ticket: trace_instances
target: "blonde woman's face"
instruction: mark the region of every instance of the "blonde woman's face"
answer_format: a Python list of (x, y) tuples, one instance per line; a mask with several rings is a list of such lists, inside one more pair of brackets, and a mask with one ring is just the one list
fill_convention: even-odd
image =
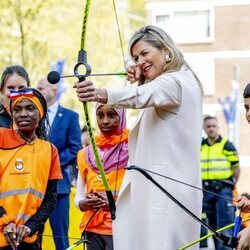
[(148, 80), (152, 80), (162, 74), (164, 67), (166, 64), (166, 56), (170, 53), (164, 49), (160, 50), (153, 46), (147, 42), (140, 40), (133, 45), (132, 50), (132, 54), (133, 58), (136, 63), (141, 69), (142, 73), (145, 77)]
[(28, 86), (26, 79), (16, 74), (12, 74), (14, 75), (9, 76), (6, 81), (2, 90), (2, 94), (3, 102), (5, 106), (9, 107), (9, 105), (10, 99), (9, 101), (10, 90), (15, 90), (17, 91)]

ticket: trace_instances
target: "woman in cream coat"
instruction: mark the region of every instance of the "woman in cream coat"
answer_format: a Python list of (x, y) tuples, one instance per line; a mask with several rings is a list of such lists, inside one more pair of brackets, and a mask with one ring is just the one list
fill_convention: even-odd
[[(190, 184), (201, 188), (201, 181), (199, 163), (199, 157), (202, 128), (202, 88), (198, 79), (183, 58), (183, 56), (167, 33), (154, 26), (146, 26), (138, 31), (131, 39), (129, 46), (131, 56), (135, 64), (127, 68), (128, 78), (131, 82), (139, 82), (138, 86), (133, 88), (128, 87), (109, 89), (96, 89), (91, 81), (76, 83), (75, 87), (79, 100), (83, 102), (96, 101), (113, 105), (120, 108), (132, 108), (141, 110), (129, 137), (129, 163)], [(114, 250), (173, 250), (199, 237), (200, 233), (200, 225), (164, 194), (139, 172), (131, 170), (126, 172), (117, 203), (117, 214), (116, 219), (113, 223)], [(201, 218), (202, 195), (200, 191), (191, 188), (158, 176), (151, 176), (157, 181), (172, 195), (195, 214)], [(197, 245), (191, 249), (198, 249)]]

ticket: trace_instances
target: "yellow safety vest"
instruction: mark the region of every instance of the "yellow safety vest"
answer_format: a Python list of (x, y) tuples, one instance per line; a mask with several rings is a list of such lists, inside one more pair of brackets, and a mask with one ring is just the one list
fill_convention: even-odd
[(232, 151), (228, 151), (224, 149), (224, 147), (227, 141), (227, 139), (222, 138), (221, 142), (216, 142), (212, 145), (204, 144), (201, 147), (201, 165), (200, 165), (202, 173), (202, 180), (228, 179), (229, 178), (233, 176), (233, 170), (234, 170), (231, 164), (231, 162), (236, 161), (238, 160), (238, 156)]

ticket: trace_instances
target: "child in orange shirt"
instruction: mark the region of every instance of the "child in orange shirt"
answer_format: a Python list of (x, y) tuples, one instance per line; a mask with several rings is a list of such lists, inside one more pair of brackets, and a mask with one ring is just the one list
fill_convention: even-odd
[(47, 106), (45, 100), (38, 90), (30, 88), (25, 88), (10, 94), (10, 110), (12, 118), (16, 128), (0, 128), (0, 194), (0, 249), (7, 250), (18, 248), (20, 250), (41, 250), (37, 233), (41, 225), (45, 223), (53, 211), (56, 205), (57, 183), (62, 177), (57, 149), (50, 142), (46, 141), (46, 119)]
[[(109, 210), (108, 209), (108, 203), (103, 184), (96, 164), (91, 146), (88, 146), (78, 152), (77, 160), (78, 170), (77, 189), (75, 199), (75, 204), (80, 210), (84, 212), (82, 220), (80, 225), (80, 229), (85, 238), (91, 242), (87, 247), (88, 250), (113, 250), (112, 227), (112, 222)], [(107, 180), (115, 199), (117, 198), (125, 171), (124, 167), (127, 167), (128, 157), (128, 136), (129, 132), (126, 128), (126, 123), (125, 110), (115, 109), (107, 105), (98, 104), (96, 107), (96, 113), (97, 123), (100, 130), (101, 134), (95, 138)]]

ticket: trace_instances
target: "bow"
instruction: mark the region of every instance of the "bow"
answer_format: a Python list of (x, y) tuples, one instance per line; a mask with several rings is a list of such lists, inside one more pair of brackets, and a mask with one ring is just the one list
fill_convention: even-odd
[[(87, 61), (87, 53), (85, 49), (86, 45), (86, 35), (88, 19), (91, 0), (86, 0), (83, 19), (82, 28), (80, 49), (78, 53), (78, 59), (76, 64), (74, 67), (74, 75), (66, 75), (64, 76), (55, 71), (51, 71), (48, 75), (47, 78), (50, 83), (53, 84), (57, 83), (61, 78), (72, 77), (77, 77), (80, 82), (85, 81), (86, 77), (91, 76), (98, 76), (113, 75), (124, 76), (127, 74), (123, 72), (96, 74), (91, 74), (91, 68)], [(116, 207), (114, 197), (110, 188), (107, 181), (104, 170), (95, 141), (89, 113), (88, 103), (83, 103), (85, 123), (88, 133), (93, 152), (99, 172), (101, 177), (108, 200), (109, 208), (112, 220), (114, 220), (116, 216)], [(120, 31), (116, 9), (115, 5), (115, 1), (113, 0), (113, 4), (115, 15), (119, 36), (124, 65), (125, 69), (125, 63), (122, 40), (121, 38)], [(80, 239), (67, 249), (72, 249), (82, 243), (91, 243), (86, 240)], [(80, 68), (85, 70), (84, 73), (79, 73)]]
[[(115, 218), (116, 207), (113, 195), (110, 188), (109, 187), (105, 174), (100, 157), (98, 151), (94, 138), (93, 131), (90, 118), (89, 111), (88, 103), (83, 103), (84, 114), (86, 126), (87, 127), (88, 133), (93, 151), (97, 166), (101, 176), (108, 199), (109, 207), (111, 215), (112, 220), (116, 219)], [(87, 53), (85, 49), (86, 39), (86, 33), (89, 11), (91, 0), (87, 0), (85, 6), (84, 16), (83, 20), (82, 29), (81, 42), (80, 49), (78, 53), (78, 61), (74, 68), (74, 72), (75, 76), (77, 76), (79, 80), (79, 82), (83, 81), (90, 75), (91, 71), (91, 67), (88, 65), (87, 60)], [(85, 71), (86, 70), (84, 75), (82, 75), (78, 73), (78, 68), (81, 66), (85, 67)]]
[[(221, 233), (221, 231), (228, 229), (226, 228), (222, 229), (224, 230), (217, 230), (217, 231), (211, 227), (203, 221), (188, 209), (174, 197), (156, 181), (152, 178), (152, 176), (148, 174), (147, 170), (140, 168), (141, 167), (131, 165), (131, 166), (126, 167), (127, 170), (135, 170), (139, 172), (143, 175), (156, 186), (167, 196), (181, 208), (187, 213), (194, 219), (197, 221), (211, 232), (212, 232), (207, 238), (211, 236), (215, 236), (218, 240), (222, 241), (224, 246), (230, 247), (232, 248), (236, 248), (238, 243), (237, 235), (239, 230), (240, 230), (241, 217), (240, 216), (236, 217), (235, 223), (232, 224), (231, 227), (235, 225), (234, 235), (229, 237)], [(184, 249), (201, 241), (204, 238), (201, 238), (197, 240), (184, 246), (184, 248), (179, 248), (179, 250)], [(194, 186), (188, 185), (192, 187)]]
[[(111, 215), (112, 220), (116, 219), (115, 218), (116, 208), (114, 197), (108, 184), (102, 164), (98, 151), (94, 138), (89, 112), (88, 103), (83, 103), (84, 113), (85, 122), (93, 151), (97, 166), (101, 176), (108, 199), (109, 207)], [(91, 68), (87, 62), (87, 53), (85, 49), (86, 41), (86, 37), (87, 23), (88, 19), (91, 0), (86, 0), (84, 15), (82, 27), (81, 42), (80, 49), (78, 53), (78, 61), (74, 68), (74, 75), (79, 78), (79, 82), (84, 81), (87, 77), (91, 75)], [(116, 10), (115, 1), (113, 0), (113, 4), (115, 15), (121, 47), (122, 56), (123, 56), (124, 67), (125, 69), (125, 64), (122, 40), (121, 37), (117, 14)], [(119, 75), (123, 76), (127, 74), (119, 71), (118, 73), (102, 74), (98, 75)], [(85, 67), (85, 74), (78, 74), (78, 68), (83, 66)]]
[(69, 250), (73, 249), (79, 245), (83, 243), (89, 244), (91, 243), (87, 240), (81, 239), (79, 240), (74, 243), (73, 244), (73, 245), (64, 250)]
[[(91, 242), (83, 238), (79, 239), (78, 238), (68, 237), (68, 239), (73, 239), (71, 240), (75, 239), (76, 240), (77, 238), (77, 241), (72, 244), (74, 245), (72, 245), (65, 249), (65, 250), (69, 250), (73, 249), (79, 245), (83, 243), (86, 244), (90, 244)], [(50, 235), (42, 233), (43, 234), (38, 234), (38, 236), (46, 237), (61, 238), (65, 238), (61, 236)], [(14, 249), (17, 250), (19, 249)]]
[[(83, 19), (82, 28), (80, 49), (78, 53), (78, 59), (76, 64), (74, 67), (74, 75), (66, 75), (64, 76), (55, 71), (51, 71), (48, 75), (47, 78), (50, 83), (53, 84), (57, 83), (61, 78), (72, 77), (77, 77), (80, 82), (84, 81), (88, 76), (96, 76), (113, 75), (124, 76), (127, 74), (123, 72), (114, 73), (98, 74), (91, 74), (91, 68), (87, 61), (87, 53), (85, 49), (86, 43), (86, 36), (87, 26), (91, 0), (86, 0)], [(108, 200), (109, 208), (112, 220), (116, 219), (115, 218), (116, 208), (114, 197), (110, 188), (107, 181), (104, 170), (95, 141), (89, 113), (88, 103), (83, 103), (85, 123), (88, 133), (93, 152), (99, 172), (101, 177)], [(124, 65), (125, 69), (125, 62), (122, 42), (118, 20), (118, 18), (115, 5), (115, 1), (113, 0), (113, 4), (115, 15), (119, 36)], [(86, 240), (80, 239), (67, 249), (72, 249), (78, 245), (82, 243), (88, 243)], [(80, 67), (82, 72), (84, 68), (84, 73), (79, 73)]]

